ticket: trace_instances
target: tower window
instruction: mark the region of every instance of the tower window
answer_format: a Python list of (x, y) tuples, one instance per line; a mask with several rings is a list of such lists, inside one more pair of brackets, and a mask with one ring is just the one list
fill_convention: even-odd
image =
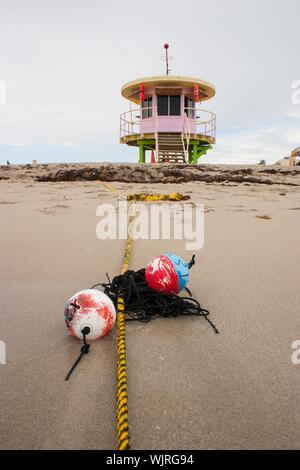
[(150, 98), (146, 98), (142, 103), (142, 119), (151, 118), (152, 116), (152, 97), (148, 97)]
[(158, 95), (157, 98), (158, 115), (161, 116), (181, 116), (180, 101), (181, 103), (180, 95), (172, 95), (168, 96), (162, 95)]
[(169, 105), (170, 113), (168, 113), (172, 116), (180, 116), (181, 112), (180, 107), (180, 103), (181, 99), (180, 95), (176, 95), (172, 96), (169, 96)]
[(190, 118), (194, 119), (195, 117), (195, 102), (191, 99), (185, 96), (185, 113), (187, 114), (188, 118)]
[(169, 114), (168, 109), (169, 111), (169, 97), (167, 96), (158, 95), (157, 98), (157, 111), (159, 116), (165, 116)]

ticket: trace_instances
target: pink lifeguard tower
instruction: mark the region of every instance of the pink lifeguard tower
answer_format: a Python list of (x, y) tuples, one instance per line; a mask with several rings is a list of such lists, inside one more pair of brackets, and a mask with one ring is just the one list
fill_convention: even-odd
[[(167, 162), (186, 163), (197, 163), (199, 158), (209, 150), (216, 141), (216, 115), (200, 107), (203, 102), (208, 100), (215, 95), (215, 86), (205, 81), (197, 78), (169, 75), (168, 44), (165, 44), (166, 76), (147, 77), (134, 80), (124, 85), (121, 90), (122, 96), (130, 101), (130, 110), (120, 115), (120, 143), (139, 147), (139, 163), (146, 163), (146, 150), (151, 151), (151, 161), (159, 163)], [(139, 107), (133, 109), (132, 104)]]

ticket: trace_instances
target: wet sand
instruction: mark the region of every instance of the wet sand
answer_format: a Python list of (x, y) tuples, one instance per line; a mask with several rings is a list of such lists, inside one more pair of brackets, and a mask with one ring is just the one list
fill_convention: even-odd
[[(206, 322), (199, 318), (160, 319), (148, 324), (127, 323), (128, 384), (131, 445), (133, 449), (293, 449), (300, 448), (300, 413), (298, 404), (300, 381), (300, 367), (292, 364), (292, 343), (300, 338), (299, 291), (300, 267), (300, 189), (296, 186), (253, 184), (208, 184), (197, 182), (174, 185), (113, 183), (115, 194), (98, 181), (56, 182), (37, 183), (30, 177), (0, 181), (1, 253), (0, 294), (0, 338), (7, 346), (7, 365), (0, 365), (1, 396), (0, 411), (0, 449), (112, 449), (116, 447), (115, 427), (115, 330), (104, 339), (93, 343), (90, 352), (68, 383), (63, 378), (79, 352), (80, 343), (69, 335), (63, 320), (64, 303), (73, 293), (104, 279), (107, 271), (112, 277), (120, 272), (125, 241), (99, 241), (96, 237), (96, 208), (100, 202), (117, 202), (116, 195), (144, 191), (168, 193), (178, 191), (191, 196), (192, 201), (205, 203), (205, 246), (197, 255), (197, 263), (192, 272), (190, 286), (194, 295), (211, 313), (211, 317), (221, 332), (217, 336)], [(187, 257), (183, 241), (135, 241), (131, 261), (132, 269), (143, 268), (152, 256), (170, 250)], [(267, 221), (256, 216), (271, 216)]]

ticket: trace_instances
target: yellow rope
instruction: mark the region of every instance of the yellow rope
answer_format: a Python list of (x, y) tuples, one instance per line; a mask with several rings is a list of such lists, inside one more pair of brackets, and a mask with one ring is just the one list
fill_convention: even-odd
[[(129, 441), (128, 404), (127, 382), (126, 359), (126, 343), (125, 328), (124, 305), (124, 299), (119, 296), (117, 303), (117, 426), (118, 450), (127, 450), (130, 448)], [(125, 251), (124, 262), (122, 267), (121, 274), (125, 273), (129, 267), (129, 262), (132, 249), (132, 245), (131, 226), (135, 217), (135, 207), (133, 202), (132, 204), (132, 212), (129, 218), (128, 231), (128, 236)]]
[(179, 193), (175, 192), (168, 195), (164, 194), (150, 194), (148, 193), (130, 194), (126, 197), (128, 201), (147, 201), (151, 202), (160, 201), (178, 201), (187, 200), (191, 198), (189, 196), (185, 196)]
[[(126, 341), (125, 326), (124, 305), (124, 301), (123, 297), (118, 297), (117, 304), (117, 437), (118, 441), (117, 450), (130, 450), (129, 437), (128, 404), (127, 376), (126, 357)], [(188, 199), (188, 196), (185, 197), (178, 193), (174, 193), (170, 195), (150, 195), (145, 193), (140, 195), (129, 195), (127, 198), (131, 203), (132, 210), (128, 222), (128, 233), (123, 264), (121, 274), (123, 274), (128, 270), (132, 247), (132, 238), (131, 231), (133, 222), (135, 218), (135, 201), (141, 200), (152, 201), (160, 201), (164, 200), (177, 201)], [(109, 187), (109, 185), (104, 185), (112, 191), (116, 190), (112, 187)]]
[(102, 185), (108, 189), (113, 192), (116, 192), (116, 189), (111, 185), (105, 182), (102, 182)]
[[(191, 196), (185, 195), (187, 196), (180, 194), (182, 193), (175, 192), (174, 193), (168, 194), (157, 194), (143, 193), (131, 194), (127, 195), (127, 200), (130, 201), (144, 201), (148, 202), (167, 201), (180, 201), (189, 200)], [(113, 192), (117, 192), (117, 189), (113, 186), (112, 185), (102, 181), (102, 185), (108, 189)]]

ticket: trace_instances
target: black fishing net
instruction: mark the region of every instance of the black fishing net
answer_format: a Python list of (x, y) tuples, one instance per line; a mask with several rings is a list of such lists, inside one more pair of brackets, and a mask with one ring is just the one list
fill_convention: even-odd
[(216, 327), (209, 318), (209, 311), (203, 308), (197, 300), (193, 298), (191, 292), (187, 289), (188, 297), (181, 296), (174, 294), (165, 294), (154, 290), (148, 287), (145, 278), (145, 268), (138, 271), (129, 270), (123, 274), (113, 278), (111, 282), (108, 277), (108, 283), (97, 284), (91, 288), (102, 286), (105, 294), (109, 296), (116, 306), (118, 297), (122, 297), (124, 301), (126, 320), (131, 321), (149, 322), (159, 317), (197, 316), (201, 316), (209, 323), (216, 333), (219, 333)]

